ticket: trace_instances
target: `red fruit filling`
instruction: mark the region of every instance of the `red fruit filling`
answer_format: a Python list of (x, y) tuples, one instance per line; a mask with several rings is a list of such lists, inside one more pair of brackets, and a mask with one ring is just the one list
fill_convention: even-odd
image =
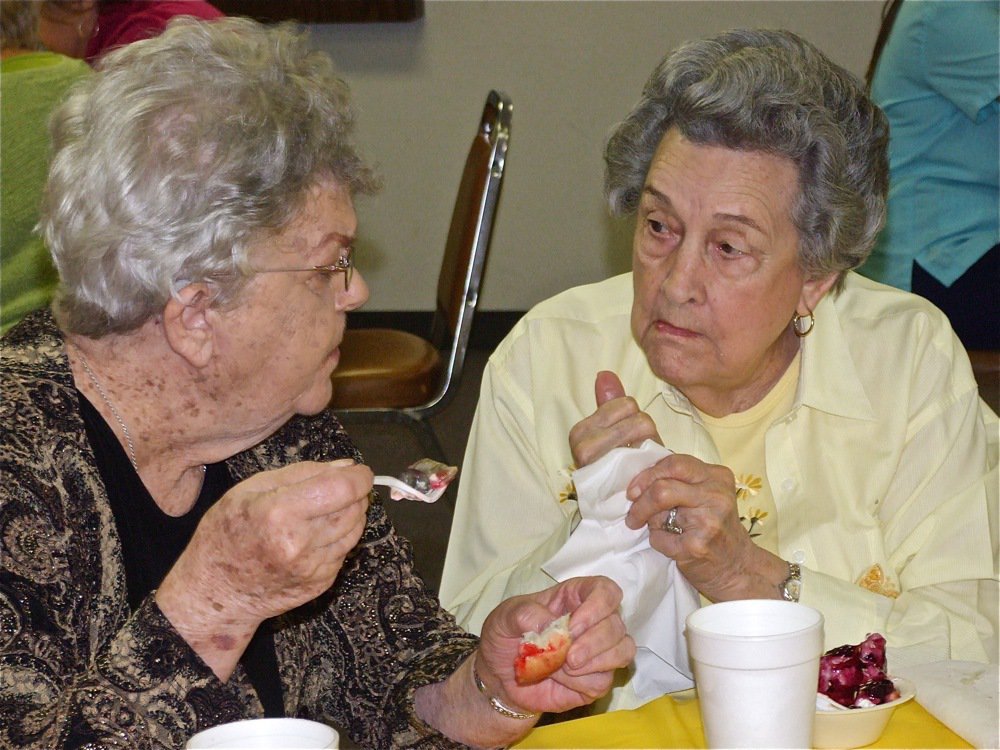
[(818, 690), (839, 704), (852, 708), (868, 707), (892, 701), (899, 697), (899, 693), (886, 673), (885, 638), (877, 633), (870, 634), (862, 643), (855, 645), (846, 644), (829, 650), (821, 657)]

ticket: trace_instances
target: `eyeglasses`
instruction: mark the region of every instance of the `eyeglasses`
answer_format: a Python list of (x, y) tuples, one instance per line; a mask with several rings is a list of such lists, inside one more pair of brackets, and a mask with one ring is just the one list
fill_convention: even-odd
[(329, 278), (338, 273), (344, 273), (345, 285), (345, 291), (349, 290), (354, 271), (353, 257), (354, 251), (353, 246), (348, 246), (336, 263), (328, 265), (321, 265), (299, 268), (254, 269), (254, 273), (293, 272), (320, 272)]

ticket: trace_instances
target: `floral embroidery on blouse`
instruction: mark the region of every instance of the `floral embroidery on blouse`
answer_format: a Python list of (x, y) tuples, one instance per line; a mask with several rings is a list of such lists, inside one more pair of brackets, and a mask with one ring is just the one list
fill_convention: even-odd
[(858, 585), (870, 591), (894, 599), (899, 597), (900, 593), (897, 587), (887, 576), (879, 564), (873, 564), (857, 581)]
[(560, 469), (559, 474), (570, 479), (562, 491), (558, 494), (558, 502), (561, 504), (570, 501), (577, 501), (577, 495), (575, 485), (572, 479), (572, 473), (578, 468), (572, 464), (561, 470)]
[[(757, 495), (763, 487), (762, 478), (752, 474), (740, 474), (736, 479), (736, 496), (738, 503)], [(758, 526), (763, 526), (768, 513), (758, 508), (748, 507), (744, 513), (741, 509), (740, 519), (752, 539), (759, 536), (764, 532), (758, 530)]]
[(736, 479), (736, 490), (737, 500), (743, 500), (758, 494), (762, 488), (762, 478), (752, 474), (741, 474)]

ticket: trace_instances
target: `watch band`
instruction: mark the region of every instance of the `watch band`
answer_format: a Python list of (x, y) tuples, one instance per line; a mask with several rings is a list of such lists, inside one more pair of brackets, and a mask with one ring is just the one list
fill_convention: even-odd
[(788, 576), (779, 586), (779, 592), (783, 600), (793, 602), (799, 602), (802, 587), (801, 574), (801, 568), (798, 563), (788, 562)]
[(473, 655), (472, 668), (473, 678), (477, 688), (489, 701), (492, 708), (503, 716), (514, 719), (523, 720), (534, 719), (541, 715), (538, 713), (525, 713), (517, 711), (504, 704), (500, 699), (495, 696), (490, 695), (476, 668), (476, 662), (478, 651)]

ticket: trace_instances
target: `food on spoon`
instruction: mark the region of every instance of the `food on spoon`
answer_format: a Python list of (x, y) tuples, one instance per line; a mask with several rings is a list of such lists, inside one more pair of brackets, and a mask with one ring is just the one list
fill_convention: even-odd
[[(411, 464), (399, 474), (398, 478), (407, 485), (435, 500), (441, 495), (457, 474), (458, 468), (429, 458), (423, 458)], [(394, 500), (406, 499), (408, 497), (403, 490), (392, 488), (390, 495)]]
[(531, 685), (542, 681), (560, 668), (564, 663), (572, 641), (569, 629), (569, 613), (553, 621), (540, 632), (529, 631), (523, 635), (519, 647), (518, 655), (515, 661), (515, 680), (520, 685)]
[(840, 705), (850, 708), (862, 708), (883, 704), (899, 698), (900, 694), (886, 674), (885, 638), (877, 633), (872, 633), (862, 642), (856, 645), (846, 644), (827, 651), (820, 659), (818, 692), (825, 695)]
[(422, 492), (427, 492), (445, 487), (453, 480), (457, 473), (457, 467), (451, 466), (429, 458), (425, 458), (417, 461), (412, 464), (400, 474), (400, 479)]
[(407, 468), (400, 473), (398, 478), (411, 487), (412, 487), (425, 494), (429, 492), (431, 488), (429, 476), (425, 472), (412, 468)]

